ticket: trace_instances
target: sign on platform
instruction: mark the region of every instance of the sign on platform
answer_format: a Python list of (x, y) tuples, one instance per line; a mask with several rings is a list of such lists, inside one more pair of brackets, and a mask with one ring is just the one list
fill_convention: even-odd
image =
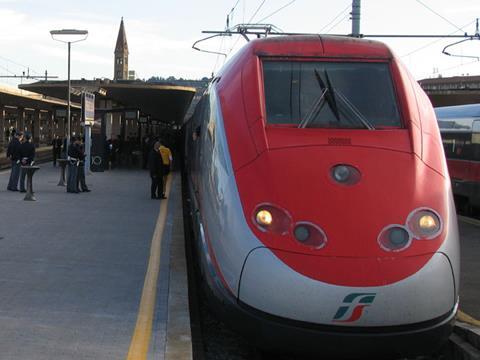
[(83, 122), (88, 126), (92, 126), (94, 122), (95, 110), (95, 95), (91, 93), (87, 92), (83, 92), (82, 95), (82, 112)]

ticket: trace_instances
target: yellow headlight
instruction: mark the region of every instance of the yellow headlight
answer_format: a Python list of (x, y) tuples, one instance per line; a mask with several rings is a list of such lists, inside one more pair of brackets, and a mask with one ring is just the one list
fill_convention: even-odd
[(256, 220), (260, 225), (267, 226), (272, 224), (273, 219), (272, 215), (269, 211), (265, 210), (261, 210), (257, 212), (256, 216)]
[(421, 229), (428, 230), (432, 230), (436, 228), (437, 227), (437, 223), (435, 219), (432, 215), (424, 215), (420, 217), (419, 221), (419, 225)]

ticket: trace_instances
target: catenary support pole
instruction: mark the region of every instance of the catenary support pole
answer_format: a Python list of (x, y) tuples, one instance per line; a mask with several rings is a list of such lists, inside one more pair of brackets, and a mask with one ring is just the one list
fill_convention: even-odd
[(68, 42), (68, 81), (67, 108), (67, 147), (68, 147), (70, 143), (71, 129), (71, 89), (70, 68), (70, 60), (71, 46), (71, 42)]
[(361, 0), (353, 0), (352, 3), (352, 10), (351, 14), (352, 26), (352, 36), (357, 37), (361, 36), (360, 35), (360, 16), (361, 4)]

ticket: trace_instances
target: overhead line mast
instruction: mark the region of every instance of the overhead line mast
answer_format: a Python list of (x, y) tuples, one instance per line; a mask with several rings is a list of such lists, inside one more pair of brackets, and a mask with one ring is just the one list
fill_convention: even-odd
[(355, 37), (360, 37), (360, 18), (361, 4), (361, 0), (353, 0), (352, 3), (352, 10), (351, 14), (352, 26), (352, 36)]

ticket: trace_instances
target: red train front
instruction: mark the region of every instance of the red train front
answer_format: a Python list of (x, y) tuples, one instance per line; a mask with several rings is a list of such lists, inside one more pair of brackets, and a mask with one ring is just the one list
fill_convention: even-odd
[(190, 190), (193, 202), (201, 263), (205, 278), (216, 299), (221, 299), (225, 318), (235, 318), (236, 325), (266, 347), (291, 346), (293, 340), (301, 350), (328, 352), (347, 357), (370, 353), (379, 356), (424, 353), (435, 349), (448, 337), (458, 304), (459, 257), (456, 218), (440, 136), (431, 104), (414, 79), (384, 44), (366, 40), (318, 36), (298, 36), (263, 39), (250, 42), (226, 66), (212, 83), (187, 128)]

